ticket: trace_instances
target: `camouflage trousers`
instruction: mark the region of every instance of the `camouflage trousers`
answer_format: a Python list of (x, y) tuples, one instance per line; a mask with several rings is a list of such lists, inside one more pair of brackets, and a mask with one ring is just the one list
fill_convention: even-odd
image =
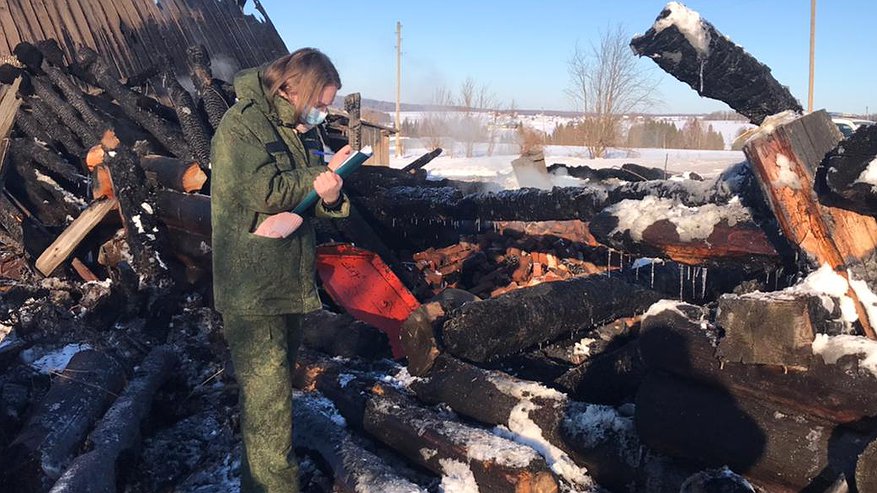
[(298, 465), (293, 453), (292, 436), (292, 395), (291, 376), (302, 335), (300, 314), (262, 316), (223, 314), (225, 337), (230, 349), (236, 377), (239, 386), (240, 424), (243, 446), (241, 465), (241, 493), (299, 493)]

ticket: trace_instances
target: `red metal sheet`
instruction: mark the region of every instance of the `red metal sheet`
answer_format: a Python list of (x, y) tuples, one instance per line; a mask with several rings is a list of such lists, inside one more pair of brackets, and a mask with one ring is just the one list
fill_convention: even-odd
[(417, 300), (385, 263), (375, 253), (346, 244), (331, 244), (317, 247), (317, 270), (325, 290), (336, 304), (343, 307), (353, 317), (377, 328), (388, 335), (394, 358), (400, 358), (404, 356), (400, 338), (401, 325), (420, 304)]

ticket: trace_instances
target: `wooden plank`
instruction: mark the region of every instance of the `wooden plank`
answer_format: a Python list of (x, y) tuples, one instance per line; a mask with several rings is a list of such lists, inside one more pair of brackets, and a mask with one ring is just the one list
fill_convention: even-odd
[[(35, 10), (31, 0), (20, 0), (19, 5), (24, 17), (24, 22), (28, 23), (31, 32), (28, 40), (32, 42), (45, 39), (49, 37), (41, 24), (40, 17)], [(43, 18), (43, 22), (47, 21)]]
[(9, 145), (9, 139), (13, 126), (15, 116), (20, 106), (21, 100), (16, 96), (21, 82), (21, 78), (17, 78), (11, 86), (0, 87), (0, 189), (4, 187), (5, 173), (5, 161), (6, 155)]
[[(73, 20), (72, 27), (76, 29), (81, 42), (87, 45), (95, 48), (98, 46), (98, 42), (93, 33), (88, 20), (89, 18), (84, 9), (80, 0), (71, 0), (66, 3)], [(70, 57), (71, 61), (75, 60), (75, 51), (76, 47), (71, 47)], [(50, 1), (48, 3), (56, 3)]]
[(15, 19), (10, 10), (9, 2), (0, 3), (0, 28), (2, 28), (3, 37), (7, 40), (7, 44), (9, 48), (10, 55), (15, 46), (22, 41)]
[(6, 2), (9, 8), (9, 12), (15, 22), (20, 37), (22, 41), (35, 41), (34, 33), (32, 32), (30, 22), (32, 22), (24, 12), (21, 6), (21, 0), (12, 0)]
[(65, 230), (43, 253), (36, 261), (36, 267), (44, 275), (48, 276), (65, 260), (87, 235), (91, 231), (98, 225), (109, 212), (117, 207), (118, 203), (115, 199), (102, 199), (94, 202), (75, 219)]
[[(820, 204), (813, 188), (815, 167), (820, 163), (807, 162), (803, 155), (822, 157), (840, 142), (840, 135), (824, 110), (801, 117), (786, 116), (785, 121), (777, 120), (771, 123), (777, 127), (772, 131), (750, 139), (743, 149), (753, 168), (757, 179), (776, 217), (785, 236), (817, 265), (827, 264), (849, 282), (850, 272), (859, 280), (865, 282), (872, 291), (877, 287), (877, 273), (873, 267), (877, 250), (877, 218)], [(877, 337), (872, 327), (877, 321), (869, 319), (868, 310), (876, 308), (864, 305), (851, 285), (848, 294), (855, 302), (860, 321), (866, 334), (873, 339)], [(804, 134), (810, 142), (813, 151), (806, 149)]]
[(59, 46), (63, 46), (63, 34), (62, 29), (64, 26), (55, 20), (50, 13), (45, 0), (31, 0), (31, 3), (36, 15), (42, 26), (44, 37), (46, 39), (52, 38), (58, 40)]

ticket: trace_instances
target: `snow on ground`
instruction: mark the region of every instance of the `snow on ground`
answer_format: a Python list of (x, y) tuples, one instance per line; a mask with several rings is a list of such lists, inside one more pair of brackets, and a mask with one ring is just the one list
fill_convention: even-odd
[[(650, 149), (611, 149), (607, 158), (593, 160), (583, 146), (557, 146), (549, 145), (544, 148), (546, 165), (561, 163), (571, 166), (588, 166), (592, 168), (619, 168), (626, 163), (635, 163), (644, 166), (662, 168), (666, 167), (668, 171), (677, 173), (694, 172), (705, 178), (716, 177), (729, 166), (744, 161), (745, 157), (741, 151)], [(466, 158), (459, 143), (452, 154), (449, 149), (425, 167), (431, 177), (496, 183), (505, 188), (512, 189), (519, 187), (510, 163), (519, 156), (517, 146), (508, 144), (498, 145), (496, 154), (488, 155), (486, 143), (475, 145), (474, 157)], [(394, 141), (391, 141), (390, 164), (392, 168), (401, 168), (428, 151), (425, 145), (417, 139), (403, 139), (403, 157), (395, 157)], [(584, 184), (581, 180), (565, 177), (555, 177), (555, 186), (571, 186)]]
[(27, 349), (21, 352), (20, 357), (24, 362), (29, 364), (35, 369), (44, 374), (63, 371), (76, 353), (92, 348), (86, 344), (70, 344), (37, 357), (33, 349)]

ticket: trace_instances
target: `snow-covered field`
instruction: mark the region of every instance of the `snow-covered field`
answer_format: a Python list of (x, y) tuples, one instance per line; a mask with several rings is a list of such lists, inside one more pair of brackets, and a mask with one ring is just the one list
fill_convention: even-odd
[[(561, 163), (571, 166), (589, 166), (593, 168), (619, 168), (627, 162), (650, 167), (665, 168), (674, 173), (694, 172), (705, 178), (715, 177), (729, 166), (746, 160), (743, 153), (739, 151), (678, 150), (666, 149), (612, 149), (606, 159), (591, 159), (585, 147), (569, 146), (545, 146), (546, 165)], [(511, 189), (519, 187), (510, 163), (518, 157), (517, 146), (508, 144), (497, 146), (497, 153), (488, 157), (486, 144), (477, 144), (472, 158), (466, 158), (459, 145), (451, 157), (445, 152), (425, 167), (432, 177), (497, 183), (504, 188)], [(401, 168), (426, 152), (426, 147), (417, 139), (404, 139), (403, 144), (403, 157), (396, 157), (391, 140), (391, 167)], [(570, 186), (581, 185), (583, 181), (568, 177), (555, 177), (555, 186)]]

